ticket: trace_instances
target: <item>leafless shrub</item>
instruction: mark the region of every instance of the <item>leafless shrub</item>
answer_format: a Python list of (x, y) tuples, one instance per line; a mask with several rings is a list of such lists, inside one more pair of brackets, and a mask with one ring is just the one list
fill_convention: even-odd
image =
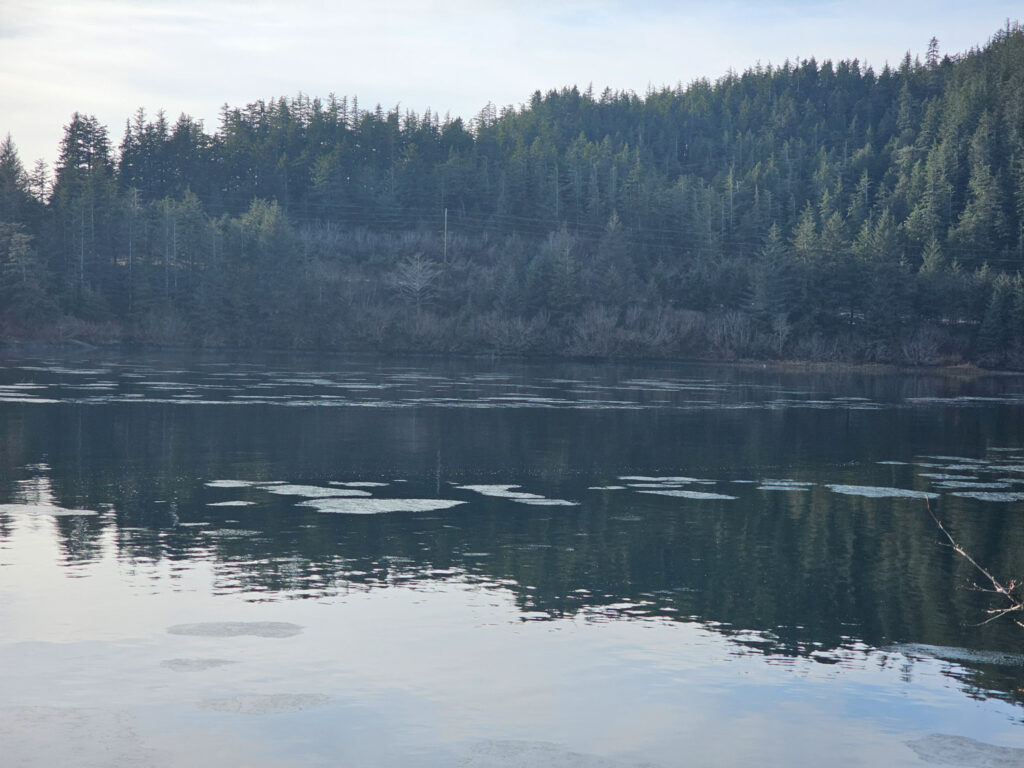
[(580, 355), (594, 355), (603, 356), (611, 354), (616, 351), (618, 337), (618, 315), (605, 307), (593, 306), (586, 309), (573, 323), (573, 336), (569, 345), (570, 353)]

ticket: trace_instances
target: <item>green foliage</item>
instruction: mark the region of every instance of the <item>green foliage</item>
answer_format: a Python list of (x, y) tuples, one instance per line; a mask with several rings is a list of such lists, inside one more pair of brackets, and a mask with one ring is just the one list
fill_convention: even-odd
[[(77, 112), (65, 130), (51, 191), (39, 171), (26, 174), (9, 139), (0, 146), (0, 220), (21, 225), (33, 241), (42, 284), (62, 311), (114, 319), (139, 338), (184, 335), (179, 341), (297, 346), (350, 344), (387, 345), (397, 296), (414, 303), (419, 325), (405, 340), (462, 327), (466, 349), (475, 348), (486, 316), (500, 310), (506, 339), (544, 326), (530, 344), (568, 350), (573, 328), (588, 327), (587, 345), (604, 348), (594, 329), (625, 331), (631, 306), (653, 313), (696, 312), (703, 320), (689, 324), (687, 348), (700, 353), (700, 328), (709, 328), (706, 351), (726, 336), (730, 355), (830, 347), (846, 358), (899, 359), (899, 339), (923, 323), (958, 355), (988, 355), (1005, 341), (1000, 276), (1024, 269), (1024, 30), (1010, 23), (982, 48), (940, 59), (933, 43), (923, 63), (908, 56), (898, 69), (872, 70), (855, 61), (785, 63), (647, 93), (581, 91), (575, 87), (535, 94), (521, 108), (486, 108), (472, 121), (359, 106), (355, 99), (299, 96), (224, 108), (213, 135), (185, 114), (175, 122), (139, 111), (126, 127), (115, 158), (103, 125)], [(412, 260), (445, 267), (414, 299), (395, 284), (418, 285)], [(679, 349), (664, 324), (646, 351)]]

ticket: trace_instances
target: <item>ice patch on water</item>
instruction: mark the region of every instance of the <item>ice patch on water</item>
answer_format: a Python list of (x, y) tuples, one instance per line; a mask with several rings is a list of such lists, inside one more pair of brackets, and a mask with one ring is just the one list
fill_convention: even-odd
[(679, 488), (686, 483), (672, 482), (673, 483), (665, 482), (663, 483), (629, 483), (627, 484), (629, 488), (638, 489), (668, 489)]
[(300, 503), (296, 506), (313, 508), (322, 513), (362, 515), (369, 515), (402, 512), (426, 512), (447, 509), (465, 503), (458, 500), (436, 499), (386, 499), (342, 497), (315, 499)]
[(578, 506), (580, 503), (571, 501), (559, 499), (539, 498), (541, 499), (515, 499), (520, 503), (536, 506)]
[(161, 662), (161, 666), (178, 672), (201, 671), (237, 663), (236, 661), (224, 659), (212, 658), (179, 658), (175, 659), (168, 659)]
[(734, 500), (739, 498), (731, 495), (684, 490), (641, 490), (640, 493), (660, 495), (681, 498), (704, 500), (712, 500), (716, 499), (723, 500)]
[(0, 395), (0, 402), (36, 404), (56, 404), (60, 402), (59, 400), (47, 398), (35, 397), (26, 395), (20, 396), (13, 395)]
[(264, 695), (245, 695), (214, 699), (207, 699), (200, 702), (199, 706), (204, 709), (219, 712), (252, 715), (262, 715), (303, 711), (326, 704), (330, 701), (330, 697), (322, 694), (266, 694)]
[(69, 509), (49, 504), (0, 504), (0, 514), (25, 514), (37, 516), (45, 515), (54, 517), (73, 516), (95, 516), (99, 513), (95, 510), (79, 509)]
[(268, 485), (263, 488), (268, 492), (280, 495), (300, 496), (307, 498), (352, 497), (367, 497), (371, 495), (369, 492), (356, 489), (336, 488), (331, 488), (319, 486), (282, 484), (280, 485)]
[(932, 499), (940, 498), (940, 494), (931, 493), (891, 487), (828, 484), (827, 487), (834, 492), (847, 495), (861, 496), (871, 498), (899, 498)]
[(654, 483), (668, 483), (683, 484), (704, 481), (704, 478), (685, 477), (681, 476), (663, 477), (637, 476), (621, 476), (617, 479), (627, 482)]
[(241, 507), (254, 505), (254, 502), (241, 500), (233, 500), (227, 501), (209, 503), (205, 506), (216, 507)]
[(815, 482), (793, 480), (789, 479), (764, 478), (760, 481), (762, 485), (773, 486), (784, 486), (798, 488), (808, 488), (814, 486)]
[(538, 494), (513, 490), (522, 486), (511, 484), (483, 484), (481, 485), (456, 485), (455, 488), (462, 490), (470, 490), (488, 496), (507, 499), (521, 503), (539, 506), (577, 506), (577, 502), (558, 499), (550, 499)]
[(939, 646), (927, 644), (911, 643), (893, 645), (892, 649), (911, 656), (922, 656), (955, 662), (996, 665), (1001, 666), (1024, 667), (1024, 655), (997, 651), (983, 651), (957, 647)]
[(616, 490), (626, 490), (626, 486), (618, 485), (609, 485), (605, 486), (590, 486), (587, 490), (609, 491)]
[[(547, 768), (640, 768), (639, 764), (622, 762), (591, 754), (572, 752), (552, 743), (525, 741), (482, 741), (473, 745), (468, 755), (457, 763), (464, 768), (524, 768), (528, 766), (543, 766)], [(548, 618), (545, 613), (541, 618)]]
[(112, 766), (147, 766), (151, 768), (169, 768), (171, 761), (163, 754), (146, 746), (137, 732), (137, 722), (131, 714), (123, 711), (91, 708), (34, 706), (0, 706), (0, 743), (3, 751), (0, 760), (4, 766), (69, 766), (94, 768)]
[(481, 485), (456, 485), (456, 489), (473, 491), (487, 496), (512, 499), (516, 500), (533, 499), (542, 499), (545, 497), (535, 494), (512, 490), (521, 487), (520, 485), (508, 484), (483, 484)]
[(887, 461), (879, 461), (875, 463), (882, 465), (890, 465), (897, 466), (906, 465), (909, 463), (902, 461), (891, 460)]
[(364, 481), (345, 482), (335, 481), (330, 481), (328, 485), (340, 487), (365, 488), (370, 488), (385, 487), (389, 484), (384, 482)]
[(984, 460), (969, 457), (938, 455), (921, 455), (920, 458), (949, 462), (965, 464), (985, 464)]
[(203, 535), (219, 538), (242, 538), (260, 536), (260, 531), (244, 529), (232, 529), (227, 528), (223, 529), (213, 529), (201, 531)]
[(227, 479), (221, 480), (213, 480), (205, 483), (206, 487), (219, 488), (241, 488), (250, 487), (256, 484), (252, 481), (237, 480)]
[(976, 482), (954, 481), (941, 481), (935, 483), (935, 486), (944, 489), (950, 489), (965, 490), (969, 489), (982, 490), (1001, 490), (1010, 488), (1012, 484), (1005, 482)]
[(939, 480), (975, 481), (979, 479), (974, 475), (934, 473), (920, 473), (919, 476), (925, 478)]
[(967, 737), (944, 734), (931, 734), (922, 738), (906, 742), (907, 746), (914, 751), (921, 760), (930, 765), (953, 766), (961, 766), (965, 768), (1020, 768), (1024, 763), (1024, 749), (1012, 747), (1004, 747), (981, 742)]
[(956, 491), (951, 495), (961, 498), (965, 498), (983, 501), (996, 502), (1009, 502), (1024, 501), (1024, 492), (975, 491)]
[(167, 629), (168, 634), (210, 637), (228, 637), (251, 636), (270, 638), (284, 638), (293, 636), (302, 632), (303, 628), (299, 625), (286, 622), (204, 622), (200, 623), (174, 625)]

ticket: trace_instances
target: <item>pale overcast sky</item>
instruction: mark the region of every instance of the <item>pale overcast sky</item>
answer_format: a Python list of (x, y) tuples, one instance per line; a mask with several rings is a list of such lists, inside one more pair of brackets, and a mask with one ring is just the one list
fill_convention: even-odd
[(800, 58), (857, 58), (877, 68), (898, 62), (906, 51), (923, 55), (930, 37), (937, 36), (942, 52), (958, 52), (983, 43), (1007, 20), (1024, 17), (1020, 3), (991, 0), (913, 2), (773, 0), (651, 2), (603, 0), (507, 0), (352, 0), (346, 3), (323, 0), (0, 0), (0, 136), (10, 131), (27, 168), (40, 156), (52, 164), (64, 127), (73, 111), (93, 114), (109, 127), (113, 145), (120, 143), (125, 121), (141, 106), (151, 115), (162, 107), (172, 121), (182, 112), (203, 120), (208, 133), (217, 129), (219, 108), (282, 95), (358, 95), (362, 108), (383, 105), (472, 117), (488, 102), (519, 105), (534, 91), (574, 84), (637, 90), (723, 75), (727, 70)]

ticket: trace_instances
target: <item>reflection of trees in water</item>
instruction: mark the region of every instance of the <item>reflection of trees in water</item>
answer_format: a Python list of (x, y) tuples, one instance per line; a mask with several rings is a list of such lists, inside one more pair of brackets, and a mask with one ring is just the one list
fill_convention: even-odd
[[(534, 508), (484, 496), (442, 513), (363, 516), (324, 515), (294, 506), (294, 500), (245, 490), (260, 502), (246, 509), (205, 507), (212, 493), (194, 480), (179, 485), (175, 504), (180, 521), (206, 521), (208, 527), (173, 527), (165, 512), (153, 512), (132, 486), (115, 502), (118, 557), (136, 562), (205, 560), (214, 563), (215, 592), (243, 592), (255, 599), (319, 597), (404, 583), (465, 577), (509, 589), (522, 611), (533, 619), (579, 616), (592, 620), (637, 619), (702, 622), (747, 649), (775, 657), (802, 656), (829, 663), (866, 646), (884, 648), (899, 642), (1014, 650), (1018, 640), (1003, 625), (975, 626), (985, 616), (979, 595), (962, 588), (971, 575), (953, 552), (938, 546), (935, 527), (916, 501), (835, 496), (820, 486), (806, 492), (759, 493), (756, 502), (680, 502), (627, 492), (592, 493), (580, 507)], [(979, 517), (972, 506), (945, 501), (949, 526), (979, 551), (991, 553), (995, 570), (1020, 568), (1024, 533), (1008, 513)], [(1024, 676), (1019, 668), (965, 661), (949, 669), (969, 689), (1016, 698)], [(98, 557), (104, 518), (59, 519), (61, 545), (76, 562)], [(434, 482), (403, 484), (402, 493), (413, 496), (431, 493)]]
[[(912, 406), (881, 411), (779, 409), (689, 411), (592, 411), (521, 409), (201, 407), (143, 404), (86, 407), (64, 404), (56, 407), (0, 408), (0, 481), (8, 498), (18, 482), (40, 474), (24, 467), (45, 457), (50, 492), (61, 507), (114, 510), (104, 516), (56, 519), (56, 528), (66, 561), (87, 562), (100, 556), (108, 533), (120, 558), (141, 563), (212, 561), (219, 591), (243, 591), (258, 599), (327, 595), (401, 582), (462, 577), (505, 586), (530, 617), (644, 618), (700, 622), (769, 657), (847, 652), (860, 641), (877, 648), (898, 642), (1013, 650), (1020, 644), (1009, 626), (977, 627), (986, 603), (963, 586), (970, 578), (969, 566), (938, 544), (934, 525), (916, 501), (835, 496), (819, 485), (808, 492), (744, 493), (736, 502), (681, 501), (625, 492), (587, 493), (585, 486), (614, 483), (618, 475), (666, 472), (724, 480), (813, 474), (821, 482), (861, 482), (905, 486), (912, 480), (908, 469), (873, 464), (943, 448), (1020, 444), (1018, 410), (949, 410), (941, 418)], [(252, 489), (228, 492), (204, 487), (203, 480), (228, 478), (323, 483), (329, 480), (411, 480), (386, 492), (427, 498), (455, 493), (446, 482), (516, 482), (551, 497), (584, 500), (580, 507), (540, 508), (462, 493), (469, 503), (445, 512), (361, 517), (323, 515)], [(758, 373), (726, 368), (711, 402), (725, 404), (770, 399), (791, 388), (888, 402), (911, 396), (954, 396), (989, 391), (968, 381), (926, 377)], [(981, 506), (947, 496), (941, 500), (943, 518), (958, 541), (996, 574), (1024, 573), (1024, 530), (1012, 515), (1017, 506)], [(564, 365), (544, 368), (547, 377), (621, 383), (644, 369)], [(1013, 693), (1023, 682), (1013, 668), (970, 663), (966, 684)], [(640, 404), (683, 403), (694, 392), (642, 390), (628, 396)], [(534, 375), (525, 365), (493, 394), (513, 393)], [(230, 497), (257, 501), (252, 508), (214, 508), (205, 505)], [(0, 515), (0, 536), (10, 537), (10, 522)], [(458, 364), (445, 363), (444, 373), (458, 374)], [(257, 532), (232, 536), (231, 528)], [(207, 521), (206, 528), (178, 524)]]

